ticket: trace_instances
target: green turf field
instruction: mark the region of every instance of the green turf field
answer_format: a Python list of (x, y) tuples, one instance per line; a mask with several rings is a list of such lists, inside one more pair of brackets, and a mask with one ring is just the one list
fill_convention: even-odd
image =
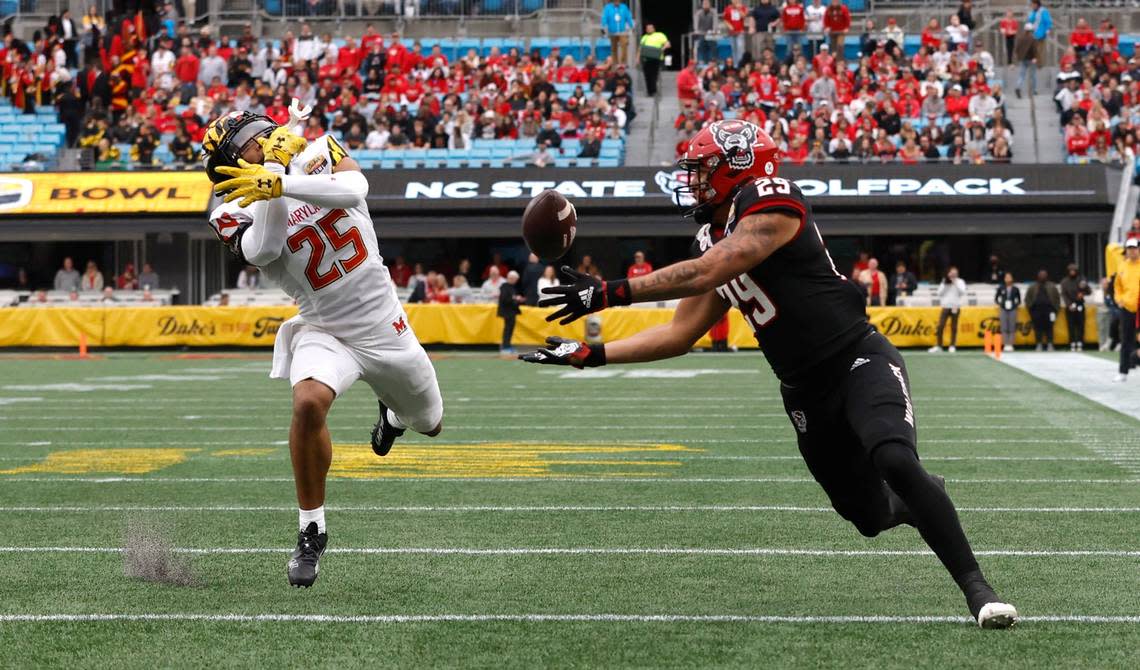
[[(991, 582), (1026, 618), (1012, 631), (981, 631), (966, 621), (965, 601), (910, 527), (867, 540), (836, 515), (799, 460), (774, 378), (756, 354), (696, 355), (658, 365), (569, 373), (487, 356), (441, 356), (436, 363), (447, 406), (443, 436), (402, 440), (387, 459), (376, 459), (365, 444), (376, 406), (362, 384), (337, 402), (330, 421), (336, 452), (327, 506), (331, 545), (314, 589), (290, 589), (284, 563), (295, 540), (296, 512), (286, 443), (290, 405), (287, 384), (267, 379), (268, 357), (201, 359), (164, 354), (115, 356), (85, 361), (0, 357), (0, 664), (7, 667), (346, 666), (616, 667), (1137, 667), (1140, 656), (1140, 438), (1138, 422), (977, 354), (908, 356), (923, 456), (930, 470), (942, 474)], [(120, 550), (130, 521), (168, 528), (202, 582), (198, 587), (159, 585), (125, 578)]]

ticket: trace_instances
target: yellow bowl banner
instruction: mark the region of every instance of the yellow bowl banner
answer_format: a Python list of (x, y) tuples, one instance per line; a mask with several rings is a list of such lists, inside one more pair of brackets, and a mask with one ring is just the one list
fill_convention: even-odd
[(206, 211), (211, 194), (211, 185), (202, 172), (190, 171), (171, 171), (167, 172), (29, 173), (0, 175), (0, 221), (5, 216), (16, 214), (48, 215), (181, 213), (202, 214)]
[[(199, 347), (236, 346), (271, 347), (280, 324), (297, 313), (296, 307), (240, 307), (157, 306), (153, 307), (57, 307), (0, 309), (0, 347), (77, 346), (81, 332), (86, 335), (89, 346), (126, 347), (192, 346)], [(411, 304), (405, 307), (416, 335), (423, 344), (498, 345), (503, 325), (494, 305)], [(934, 344), (939, 308), (885, 307), (869, 309), (870, 321), (898, 347), (928, 347)], [(672, 309), (622, 308), (601, 313), (601, 336), (606, 341), (618, 340), (672, 319)], [(516, 326), (513, 343), (523, 346), (541, 344), (550, 335), (579, 339), (585, 338), (585, 319), (565, 327), (545, 322), (544, 316), (551, 310), (524, 307)], [(958, 347), (981, 347), (985, 330), (998, 331), (997, 307), (963, 307), (958, 326)], [(740, 348), (757, 348), (756, 340), (738, 311), (730, 311), (729, 343)], [(1023, 308), (1019, 313), (1016, 345), (1034, 344), (1029, 313)], [(1095, 309), (1086, 311), (1085, 341), (1096, 342)], [(1054, 325), (1055, 343), (1068, 343), (1067, 324), (1062, 314)], [(696, 346), (707, 347), (711, 343), (706, 335)], [(948, 322), (944, 345), (950, 342)]]

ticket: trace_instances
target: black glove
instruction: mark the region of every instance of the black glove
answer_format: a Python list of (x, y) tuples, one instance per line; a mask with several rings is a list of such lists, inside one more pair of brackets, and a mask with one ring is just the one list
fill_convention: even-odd
[(598, 367), (606, 364), (605, 350), (604, 345), (591, 346), (583, 342), (557, 337), (548, 337), (546, 341), (549, 348), (537, 350), (531, 353), (519, 355), (519, 359), (527, 362), (552, 365), (570, 365), (580, 369), (586, 367)]
[(556, 306), (562, 308), (545, 318), (549, 322), (561, 319), (560, 325), (566, 325), (588, 314), (612, 307), (632, 304), (628, 280), (609, 282), (578, 272), (567, 266), (563, 266), (560, 271), (569, 279), (570, 283), (543, 289), (544, 298), (537, 303), (539, 307)]

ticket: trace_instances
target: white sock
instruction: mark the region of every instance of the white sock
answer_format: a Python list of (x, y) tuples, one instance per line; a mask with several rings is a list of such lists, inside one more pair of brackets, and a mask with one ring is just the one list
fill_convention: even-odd
[(402, 430), (408, 427), (393, 413), (391, 409), (386, 409), (386, 415), (388, 423), (397, 429)]
[(311, 510), (299, 509), (299, 522), (300, 530), (304, 531), (310, 523), (317, 522), (318, 529), (318, 533), (322, 533), (326, 532), (326, 525), (323, 505)]

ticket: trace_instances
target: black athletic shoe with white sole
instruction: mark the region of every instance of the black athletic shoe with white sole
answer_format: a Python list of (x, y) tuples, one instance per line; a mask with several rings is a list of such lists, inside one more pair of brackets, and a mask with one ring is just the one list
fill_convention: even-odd
[(297, 546), (287, 564), (287, 572), (290, 585), (297, 587), (310, 587), (317, 579), (319, 572), (319, 561), (326, 548), (328, 539), (327, 533), (319, 533), (317, 523), (312, 521), (306, 529), (299, 532)]
[(380, 418), (372, 430), (371, 437), (371, 445), (374, 452), (379, 456), (384, 456), (388, 454), (397, 438), (401, 436), (405, 433), (405, 429), (397, 429), (388, 421), (387, 414), (387, 408), (382, 402), (378, 401)]
[(961, 585), (971, 613), (981, 628), (988, 629), (999, 629), (1008, 628), (1016, 624), (1019, 618), (1018, 612), (1013, 605), (1003, 602), (985, 579), (980, 572), (975, 572), (966, 576)]

